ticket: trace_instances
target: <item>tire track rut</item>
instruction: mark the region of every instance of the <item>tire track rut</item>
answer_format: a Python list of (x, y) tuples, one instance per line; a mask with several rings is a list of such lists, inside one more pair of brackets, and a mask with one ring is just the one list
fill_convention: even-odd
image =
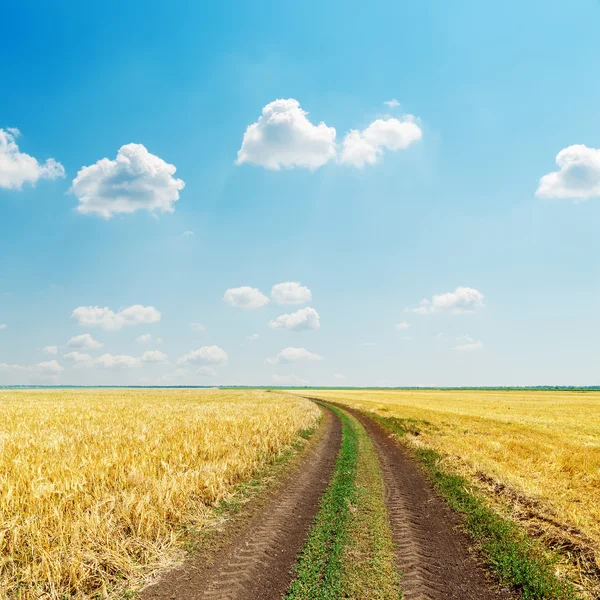
[(468, 537), (460, 528), (461, 523), (459, 518), (436, 493), (432, 485), (421, 471), (416, 462), (380, 425), (359, 411), (330, 402), (356, 417), (365, 428), (372, 440), (380, 461), (386, 489), (386, 502), (396, 550), (397, 567), (402, 574), (401, 583), (405, 600), (496, 600), (517, 598), (511, 591), (501, 588), (475, 556), (471, 548), (473, 544)]
[(307, 536), (317, 511), (319, 501), (330, 480), (341, 443), (341, 422), (332, 410), (325, 409), (321, 437), (285, 478), (278, 490), (234, 537), (231, 542), (217, 552), (209, 565), (205, 556), (198, 556), (187, 561), (180, 567), (165, 574), (159, 582), (146, 588), (142, 593), (142, 600), (260, 600), (280, 599), (288, 588), (292, 578), (292, 568)]

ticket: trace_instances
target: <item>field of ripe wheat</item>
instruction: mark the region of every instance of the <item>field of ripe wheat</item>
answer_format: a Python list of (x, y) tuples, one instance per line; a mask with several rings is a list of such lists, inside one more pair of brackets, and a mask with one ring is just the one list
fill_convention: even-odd
[(600, 392), (540, 391), (416, 390), (312, 390), (298, 393), (331, 400), (375, 412), (381, 415), (418, 420), (419, 436), (412, 439), (412, 443), (429, 445), (439, 451), (451, 463), (506, 505), (510, 505), (514, 516), (542, 535), (547, 532), (550, 537), (560, 536), (591, 549), (596, 566), (600, 569)]
[(311, 402), (275, 393), (243, 391), (196, 390), (29, 390), (0, 392), (0, 597), (21, 599), (105, 597), (179, 556), (183, 529), (202, 526), (216, 502), (228, 497), (236, 484), (248, 479), (288, 448), (303, 430), (315, 427), (320, 412)]

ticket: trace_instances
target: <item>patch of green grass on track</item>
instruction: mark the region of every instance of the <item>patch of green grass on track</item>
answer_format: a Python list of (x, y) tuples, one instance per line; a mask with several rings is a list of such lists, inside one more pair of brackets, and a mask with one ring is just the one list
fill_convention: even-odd
[(393, 565), (393, 548), (383, 500), (383, 484), (376, 455), (367, 434), (355, 418), (334, 407), (330, 407), (342, 421), (342, 442), (331, 481), (322, 498), (316, 518), (295, 568), (295, 577), (286, 596), (286, 600), (337, 600), (341, 598), (361, 599), (365, 598), (386, 600), (400, 597), (398, 590), (398, 578)]
[[(476, 540), (487, 563), (502, 584), (508, 585), (518, 591), (522, 600), (572, 600), (578, 597), (573, 586), (556, 575), (557, 555), (545, 548), (537, 541), (529, 537), (523, 528), (508, 518), (499, 514), (487, 505), (482, 495), (471, 482), (445, 467), (441, 455), (431, 448), (410, 446), (411, 450), (421, 463), (438, 491), (451, 507), (465, 517), (465, 530)], [(389, 431), (401, 437), (410, 434), (419, 434), (419, 426), (428, 427), (427, 423), (413, 420), (379, 416), (372, 413), (365, 413), (381, 424)]]

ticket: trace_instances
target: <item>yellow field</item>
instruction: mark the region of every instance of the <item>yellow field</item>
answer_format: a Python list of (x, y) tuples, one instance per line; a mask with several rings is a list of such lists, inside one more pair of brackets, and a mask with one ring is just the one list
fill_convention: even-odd
[(298, 393), (339, 402), (373, 411), (382, 415), (423, 420), (433, 425), (423, 427), (423, 433), (411, 443), (423, 443), (435, 448), (464, 473), (513, 506), (515, 517), (530, 521), (529, 526), (552, 529), (551, 537), (561, 536), (591, 547), (600, 568), (600, 392), (472, 391), (405, 390), (397, 391), (373, 390), (336, 391), (311, 390)]
[(312, 403), (276, 393), (208, 390), (42, 390), (38, 391), (0, 391), (0, 597), (25, 599), (102, 597), (141, 578), (151, 570), (178, 557), (183, 527), (200, 527), (210, 513), (210, 506), (229, 496), (234, 485), (249, 478), (292, 444), (300, 430), (315, 426), (320, 412)]

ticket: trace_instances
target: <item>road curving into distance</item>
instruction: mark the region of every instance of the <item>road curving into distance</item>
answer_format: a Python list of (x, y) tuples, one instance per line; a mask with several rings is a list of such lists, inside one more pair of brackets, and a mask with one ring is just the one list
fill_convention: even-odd
[[(396, 567), (400, 575), (400, 586), (404, 600), (502, 600), (516, 597), (510, 590), (500, 588), (473, 552), (469, 538), (461, 531), (459, 518), (436, 493), (414, 459), (377, 423), (362, 412), (337, 404), (324, 402), (317, 398), (306, 398), (317, 402), (324, 412), (323, 423), (314, 442), (262, 506), (251, 515), (216, 553), (191, 557), (180, 567), (165, 574), (159, 582), (142, 590), (141, 600), (272, 600), (284, 598), (294, 577), (294, 568), (300, 555), (306, 556), (305, 543), (320, 511), (320, 501), (332, 479), (336, 465), (342, 456), (342, 423), (336, 412), (341, 411), (357, 420), (357, 425), (374, 447), (384, 488), (384, 499), (389, 525), (387, 539), (391, 536)], [(395, 592), (377, 593), (372, 598), (398, 598), (397, 586)], [(342, 565), (342, 575), (352, 572), (352, 565)], [(342, 554), (345, 561), (352, 560), (353, 550)], [(318, 600), (322, 596), (313, 592), (306, 600)], [(370, 600), (364, 594), (354, 600)], [(355, 505), (351, 511), (361, 511)], [(338, 543), (333, 539), (328, 546)], [(342, 414), (344, 422), (349, 419)]]

